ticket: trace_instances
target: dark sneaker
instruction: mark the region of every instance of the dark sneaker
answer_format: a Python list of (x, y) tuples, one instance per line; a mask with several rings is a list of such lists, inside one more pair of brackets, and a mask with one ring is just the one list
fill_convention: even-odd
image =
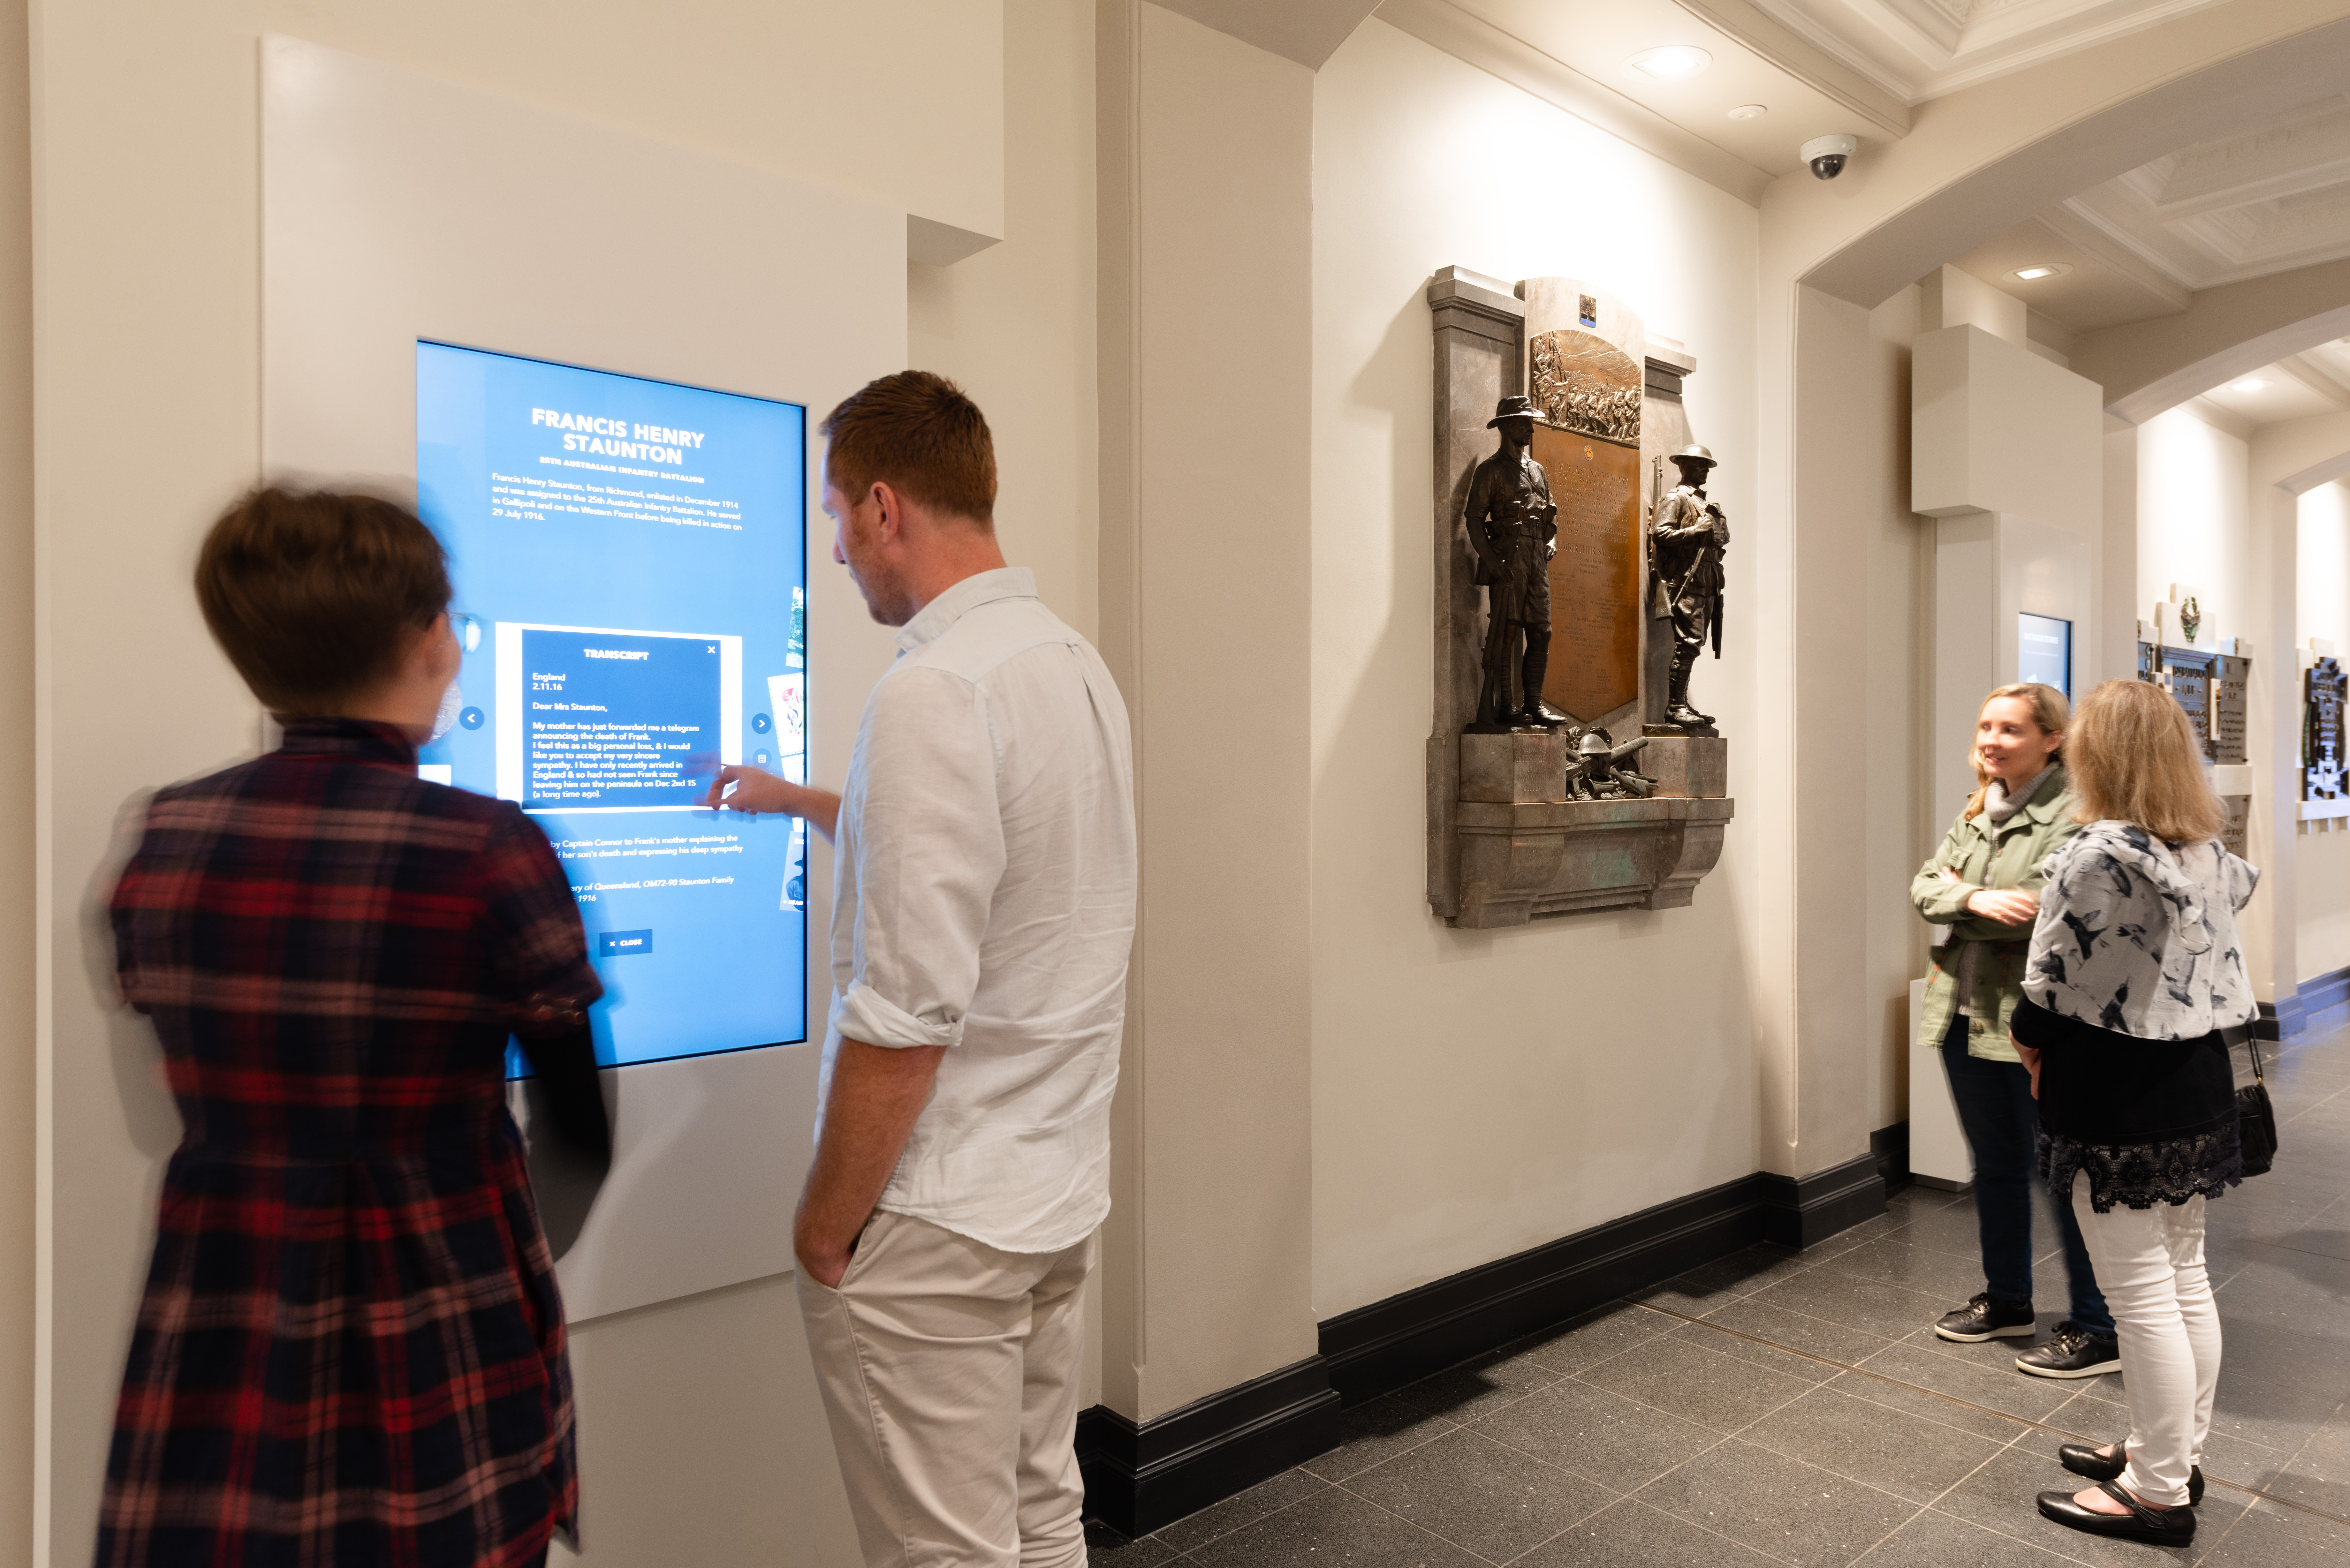
[(2092, 1333), (2068, 1321), (2059, 1324), (2049, 1339), (2017, 1357), (2015, 1364), (2020, 1370), (2037, 1376), (2059, 1379), (2085, 1378), (2122, 1370), (2116, 1338), (2113, 1334)]
[(1980, 1293), (1965, 1307), (1945, 1314), (1934, 1326), (1935, 1334), (1946, 1340), (1962, 1343), (1978, 1343), (1999, 1337), (2031, 1337), (2036, 1331), (2036, 1317), (2030, 1301), (2009, 1301)]

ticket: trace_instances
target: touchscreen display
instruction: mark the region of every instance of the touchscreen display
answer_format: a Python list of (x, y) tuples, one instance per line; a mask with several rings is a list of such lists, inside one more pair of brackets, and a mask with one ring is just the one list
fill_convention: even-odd
[(419, 509), (449, 549), (463, 666), (443, 713), (446, 732), (420, 753), (424, 777), (519, 803), (545, 831), (567, 872), (608, 996), (597, 1019), (599, 1056), (609, 1066), (805, 1040), (805, 826), (792, 818), (718, 815), (696, 806), (715, 763), (747, 762), (805, 781), (805, 410), (795, 405), (422, 341), (416, 348)]
[(2071, 698), (2072, 625), (2070, 620), (2022, 612), (2018, 615), (2019, 681), (2045, 683)]

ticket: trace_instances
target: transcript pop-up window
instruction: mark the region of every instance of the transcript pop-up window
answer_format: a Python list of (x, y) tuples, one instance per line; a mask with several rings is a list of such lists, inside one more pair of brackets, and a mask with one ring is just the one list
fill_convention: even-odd
[(497, 624), (497, 794), (533, 813), (691, 810), (705, 785), (708, 760), (741, 761), (742, 649), (737, 636)]

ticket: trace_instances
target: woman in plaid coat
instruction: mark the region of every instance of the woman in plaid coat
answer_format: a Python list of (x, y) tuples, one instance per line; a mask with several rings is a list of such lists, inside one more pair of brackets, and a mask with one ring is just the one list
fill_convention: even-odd
[(154, 1252), (119, 1404), (97, 1552), (99, 1568), (184, 1564), (218, 1568), (527, 1568), (557, 1533), (576, 1543), (575, 1434), (561, 1303), (504, 1091), (504, 1051), (518, 1034), (553, 1092), (558, 1131), (590, 1152), (609, 1150), (584, 1010), (599, 993), (567, 878), (544, 836), (515, 805), (420, 781), (414, 757), (456, 665), (442, 550), (422, 523), (372, 498), (261, 491), (230, 511), (205, 542), (198, 593), (216, 639), (286, 731), (279, 752), (156, 795), (111, 902), (123, 995), (154, 1022), (185, 1130), (163, 1179)]

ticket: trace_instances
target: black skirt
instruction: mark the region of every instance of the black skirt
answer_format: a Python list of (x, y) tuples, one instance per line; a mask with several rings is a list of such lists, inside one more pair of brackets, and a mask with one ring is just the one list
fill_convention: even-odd
[(2077, 1171), (2089, 1174), (2093, 1210), (2108, 1213), (2116, 1203), (2134, 1209), (2185, 1202), (2193, 1196), (2217, 1196), (2243, 1178), (2231, 1063), (2220, 1031), (2187, 1040), (2142, 1039), (2050, 1012), (2026, 998), (2014, 1009), (2012, 1028), (2017, 1041), (2042, 1053), (2039, 1095), (2041, 1170), (2055, 1197), (2069, 1201)]

